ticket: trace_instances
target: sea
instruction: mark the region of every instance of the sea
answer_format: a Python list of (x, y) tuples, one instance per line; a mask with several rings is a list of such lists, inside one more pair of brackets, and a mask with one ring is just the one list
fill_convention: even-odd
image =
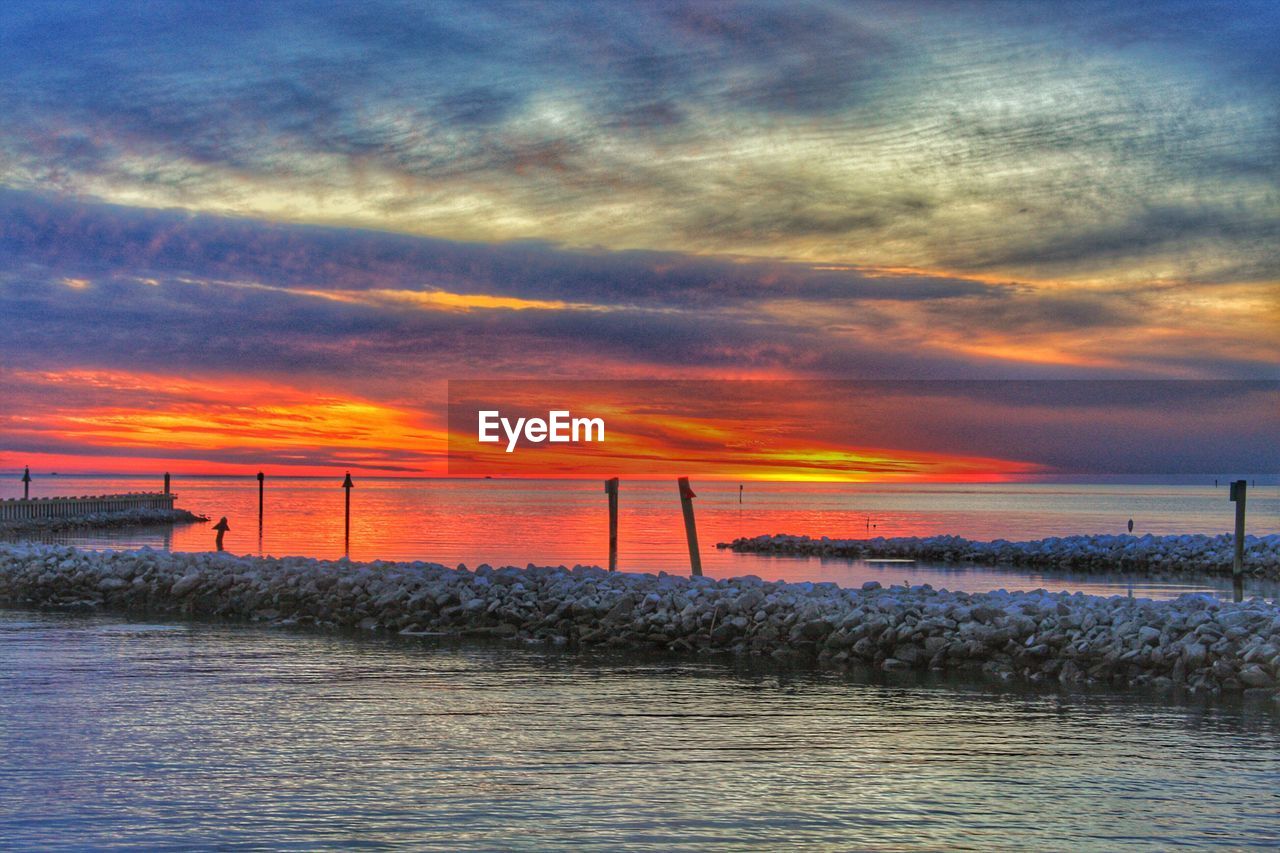
[[(715, 547), (738, 537), (782, 533), (841, 538), (954, 535), (983, 540), (1020, 540), (1083, 534), (1125, 534), (1132, 519), (1134, 535), (1232, 532), (1235, 511), (1224, 481), (1189, 484), (979, 484), (923, 485), (695, 482), (694, 510), (702, 569), (712, 577), (755, 575), (766, 580), (829, 581), (852, 587), (874, 579), (885, 585), (907, 583), (974, 592), (998, 589), (1047, 589), (1166, 598), (1191, 591), (1231, 596), (1231, 578), (1130, 576), (1122, 573), (1077, 575), (993, 566), (762, 556)], [(114, 530), (77, 530), (41, 535), (39, 539), (96, 549), (159, 548), (190, 552), (214, 548), (212, 523), (225, 516), (230, 527), (223, 544), (230, 553), (360, 560), (420, 560), (455, 565), (608, 565), (608, 505), (603, 482), (576, 480), (356, 478), (350, 496), (350, 528), (347, 534), (344, 490), (339, 478), (266, 477), (263, 492), (263, 518), (259, 528), (257, 479), (250, 477), (174, 477), (175, 505), (209, 517), (211, 523)], [(690, 557), (676, 481), (622, 481), (619, 496), (618, 568), (623, 571), (689, 573)], [(37, 477), (31, 495), (84, 495), (160, 490), (159, 477), (42, 477)], [(1262, 482), (1248, 491), (1247, 533), (1280, 533), (1280, 485)], [(1250, 580), (1245, 593), (1272, 596), (1280, 593), (1275, 584)], [(20, 482), (0, 482), (0, 498), (20, 496)]]
[[(723, 657), (689, 658), (438, 637), (308, 631), (114, 614), (57, 613), (0, 609), (0, 848), (8, 850), (766, 850), (1062, 850), (1275, 849), (1280, 846), (1280, 706), (1271, 695), (1210, 696), (991, 681), (977, 675), (829, 671)], [(1056, 575), (1001, 568), (762, 557), (719, 550), (714, 543), (769, 532), (838, 536), (955, 534), (981, 539), (1128, 532), (1224, 533), (1234, 518), (1224, 485), (823, 485), (694, 483), (696, 521), (707, 574), (797, 580), (912, 582), (965, 590), (1045, 588), (1155, 597), (1223, 590), (1219, 579)], [(337, 479), (267, 478), (260, 534), (256, 479), (174, 478), (178, 505), (230, 523), (226, 548), (236, 553), (504, 564), (600, 564), (607, 560), (607, 502), (602, 482), (571, 481), (355, 479), (349, 543), (344, 540), (344, 494)], [(619, 556), (622, 571), (688, 572), (688, 552), (675, 482), (623, 482), (620, 495)], [(209, 524), (45, 536), (85, 548), (209, 550), (215, 538)], [(36, 494), (98, 494), (155, 489), (157, 478), (38, 478)], [(1277, 488), (1263, 484), (1250, 492), (1249, 532), (1280, 531)]]
[(262, 627), (0, 610), (0, 848), (7, 850), (377, 850), (448, 851), (1067, 850), (1274, 849), (1280, 845), (1280, 714), (1271, 699), (1179, 697), (1137, 691), (1041, 689), (971, 680), (776, 669), (740, 661), (623, 656), (523, 645), (273, 630)]

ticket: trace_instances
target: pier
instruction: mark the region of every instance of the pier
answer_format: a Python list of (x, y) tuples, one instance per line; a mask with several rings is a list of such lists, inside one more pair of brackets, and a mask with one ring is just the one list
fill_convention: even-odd
[(98, 514), (119, 513), (142, 510), (155, 510), (174, 511), (175, 493), (143, 492), (93, 496), (32, 498), (0, 500), (0, 521), (30, 521), (44, 519), (66, 519)]

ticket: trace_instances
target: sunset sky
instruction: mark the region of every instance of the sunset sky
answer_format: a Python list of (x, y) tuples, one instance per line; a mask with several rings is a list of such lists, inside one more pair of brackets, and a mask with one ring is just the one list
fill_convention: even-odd
[[(854, 380), (1223, 380), (1194, 386), (1204, 408), (1154, 409), (1113, 383), (1083, 402), (1068, 394), (988, 406), (989, 384), (914, 391), (864, 425), (838, 390), (772, 401), (758, 417), (731, 420), (714, 394), (686, 401), (671, 429), (632, 432), (628, 447), (661, 474), (867, 479), (888, 459), (895, 478), (994, 478), (1086, 467), (1081, 441), (1159, 447), (1171, 473), (1274, 464), (1280, 337), (1280, 11), (1278, 3), (783, 2), (39, 3), (16, 0), (0, 10), (0, 470), (116, 471), (445, 474), (447, 382), (467, 379), (792, 380)], [(717, 447), (741, 447), (771, 436), (757, 467), (726, 463)], [(793, 430), (799, 411), (840, 424)]]

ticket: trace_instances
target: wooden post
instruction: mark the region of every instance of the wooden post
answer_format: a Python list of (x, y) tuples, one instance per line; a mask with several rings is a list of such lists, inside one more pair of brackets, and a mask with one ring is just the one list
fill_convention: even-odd
[(350, 473), (347, 472), (342, 486), (345, 491), (345, 511), (344, 534), (344, 552), (349, 554), (350, 528), (350, 498), (351, 490), (354, 486)]
[(164, 494), (168, 496), (171, 492), (171, 485), (170, 474), (166, 472), (163, 479), (164, 487)]
[(1243, 480), (1237, 480), (1230, 484), (1230, 500), (1236, 503), (1235, 522), (1235, 534), (1233, 568), (1233, 577), (1242, 578), (1243, 572), (1246, 499), (1247, 482)]
[(264, 508), (264, 473), (260, 471), (256, 476), (259, 487), (259, 514), (259, 528), (260, 536), (263, 528)]
[(609, 518), (609, 571), (617, 571), (618, 519), (618, 508), (619, 478), (615, 477), (605, 481), (605, 491), (608, 496)]
[(691, 490), (688, 477), (682, 477), (677, 480), (690, 556), (692, 576), (702, 576), (702, 570), (693, 509), (691, 500), (697, 495)]
[(29, 499), (29, 485), (32, 479), (29, 471), (29, 467), (24, 468), (24, 473), (22, 477), (22, 481), (24, 485), (24, 500)]

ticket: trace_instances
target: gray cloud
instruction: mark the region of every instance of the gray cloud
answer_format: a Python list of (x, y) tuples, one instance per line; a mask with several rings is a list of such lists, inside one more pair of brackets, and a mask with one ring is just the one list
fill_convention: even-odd
[(62, 4), (25, 4), (0, 23), (7, 49), (0, 59), (0, 180), (19, 186), (255, 213), (257, 180), (311, 203), (313, 217), (470, 233), (500, 226), (504, 237), (830, 258), (855, 262), (1074, 275), (1144, 264), (1198, 278), (1275, 275), (1269, 252), (1280, 166), (1280, 112), (1272, 84), (1280, 75), (1272, 46), (1280, 18), (1268, 4), (983, 4), (848, 4), (811, 0), (800, 2), (597, 5), (570, 3), (296, 4), (228, 10), (220, 3), (118, 3), (107, 17)]

